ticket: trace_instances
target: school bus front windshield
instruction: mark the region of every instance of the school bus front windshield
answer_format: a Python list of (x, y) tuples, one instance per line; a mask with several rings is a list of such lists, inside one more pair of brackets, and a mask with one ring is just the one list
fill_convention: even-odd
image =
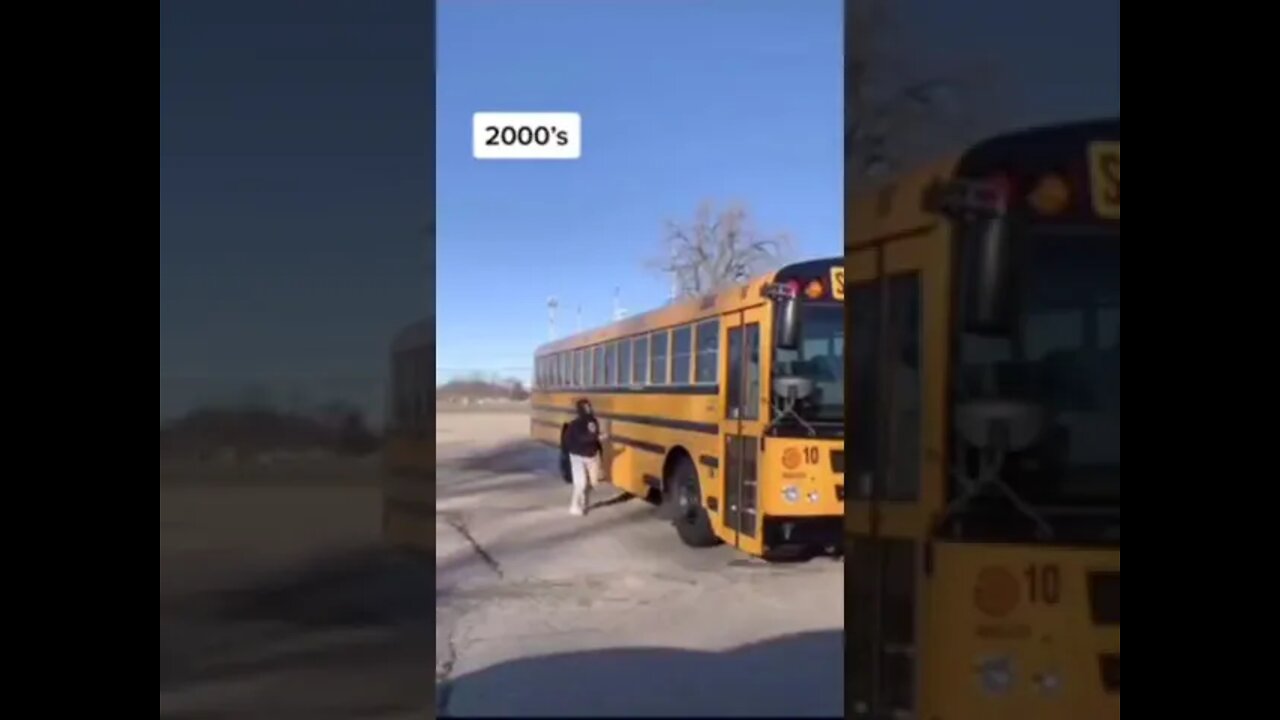
[[(1117, 124), (1096, 125), (1062, 135), (1057, 146), (1063, 158), (1075, 152), (1088, 158), (1087, 171), (1061, 175), (1032, 161), (1016, 159), (1015, 147), (996, 148), (976, 155), (968, 171), (1001, 178), (995, 187), (1006, 204), (993, 215), (959, 214), (953, 227), (959, 242), (962, 302), (956, 313), (951, 389), (952, 451), (963, 472), (951, 488), (953, 524), (962, 523), (968, 540), (1120, 545), (1120, 308), (1119, 145)], [(974, 480), (980, 478), (985, 492), (974, 492)], [(1019, 512), (1009, 513), (1011, 500)]]
[[(843, 436), (845, 403), (844, 372), (844, 307), (837, 303), (806, 303), (801, 310), (801, 338), (797, 349), (777, 349), (774, 364), (774, 377), (787, 376), (806, 378), (813, 383), (813, 392), (796, 403), (794, 419), (790, 415), (782, 416), (775, 410), (776, 424), (781, 435), (807, 434), (810, 428), (823, 437)], [(773, 408), (785, 407), (785, 398), (776, 396), (776, 382)]]
[[(959, 411), (996, 397), (1039, 409), (1052, 423), (1031, 447), (1015, 451), (999, 468), (1000, 480), (1031, 508), (1042, 527), (1027, 527), (1026, 518), (1000, 511), (1007, 499), (993, 494), (971, 498), (962, 512), (969, 520), (1003, 518), (1013, 522), (987, 526), (988, 539), (1031, 541), (1037, 537), (1061, 541), (1119, 544), (1120, 450), (1120, 247), (1118, 227), (1027, 224), (1018, 231), (1011, 307), (1013, 332), (999, 334), (968, 332), (971, 307), (962, 308), (957, 334), (953, 406)], [(968, 465), (976, 464), (975, 449), (957, 437), (958, 449)]]

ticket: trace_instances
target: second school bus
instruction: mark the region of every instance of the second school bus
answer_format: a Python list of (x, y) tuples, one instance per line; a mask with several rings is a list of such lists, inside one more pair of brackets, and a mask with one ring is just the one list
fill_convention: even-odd
[(587, 397), (610, 434), (605, 450), (605, 469), (611, 483), (627, 493), (658, 500), (686, 545), (701, 546), (724, 542), (757, 556), (804, 546), (833, 550), (841, 547), (843, 518), (844, 359), (843, 260), (836, 258), (794, 264), (716, 294), (690, 299), (540, 347), (536, 352), (531, 432), (533, 437), (557, 448), (578, 397)]
[(1043, 127), (993, 136), (952, 157), (914, 171), (846, 206), (849, 342), (851, 496), (849, 501), (847, 717), (937, 720), (1114, 719), (1120, 715), (1120, 124), (1116, 118)]

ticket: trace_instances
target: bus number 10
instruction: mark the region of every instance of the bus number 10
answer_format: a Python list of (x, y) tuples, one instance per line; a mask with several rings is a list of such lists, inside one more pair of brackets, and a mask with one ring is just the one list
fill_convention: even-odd
[(1025, 570), (1028, 586), (1028, 598), (1031, 603), (1041, 603), (1049, 605), (1056, 605), (1060, 598), (1060, 571), (1057, 565), (1050, 564), (1041, 566), (1029, 565)]

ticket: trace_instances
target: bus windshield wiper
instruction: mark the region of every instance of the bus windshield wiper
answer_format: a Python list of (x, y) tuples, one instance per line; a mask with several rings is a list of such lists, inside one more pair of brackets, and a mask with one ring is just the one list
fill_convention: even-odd
[(1041, 409), (1034, 405), (997, 398), (965, 403), (956, 409), (956, 427), (969, 445), (978, 449), (979, 467), (976, 477), (970, 477), (963, 466), (952, 467), (951, 474), (963, 489), (944, 511), (942, 522), (968, 505), (971, 500), (990, 488), (998, 490), (1024, 515), (1037, 525), (1037, 536), (1043, 540), (1052, 540), (1054, 533), (1053, 526), (1002, 479), (1002, 471), (1009, 452), (1034, 443), (1043, 421)]
[(774, 379), (775, 395), (781, 395), (782, 403), (774, 403), (775, 417), (766, 428), (766, 432), (773, 430), (786, 418), (792, 417), (807, 430), (809, 437), (816, 437), (818, 431), (795, 410), (800, 398), (810, 395), (813, 388), (813, 382), (805, 378), (790, 376), (783, 376)]

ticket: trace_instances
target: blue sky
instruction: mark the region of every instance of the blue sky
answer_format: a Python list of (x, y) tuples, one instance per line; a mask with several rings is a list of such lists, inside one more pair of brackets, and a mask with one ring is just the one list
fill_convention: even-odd
[(382, 402), (388, 339), (400, 327), (428, 312), (431, 276), (422, 231), (430, 216), (431, 176), (430, 7), (419, 0), (380, 0), (374, 3), (325, 0), (186, 0), (160, 3), (160, 337), (161, 415), (179, 413), (200, 402), (235, 400), (251, 386), (263, 387), (274, 400), (312, 403), (340, 399), (374, 408)]
[[(437, 377), (448, 377), (464, 370), (528, 368), (534, 347), (548, 338), (546, 298), (558, 297), (560, 334), (574, 331), (579, 304), (584, 328), (609, 321), (615, 288), (620, 288), (623, 307), (636, 313), (659, 305), (667, 299), (669, 282), (645, 266), (660, 251), (664, 219), (689, 220), (703, 199), (744, 202), (762, 230), (792, 235), (797, 258), (838, 255), (842, 248), (842, 25), (840, 0), (641, 0), (589, 1), (445, 0), (440, 3), (437, 94)], [(477, 161), (471, 157), (471, 114), (477, 111), (566, 111), (582, 113), (583, 157), (573, 161)]]

